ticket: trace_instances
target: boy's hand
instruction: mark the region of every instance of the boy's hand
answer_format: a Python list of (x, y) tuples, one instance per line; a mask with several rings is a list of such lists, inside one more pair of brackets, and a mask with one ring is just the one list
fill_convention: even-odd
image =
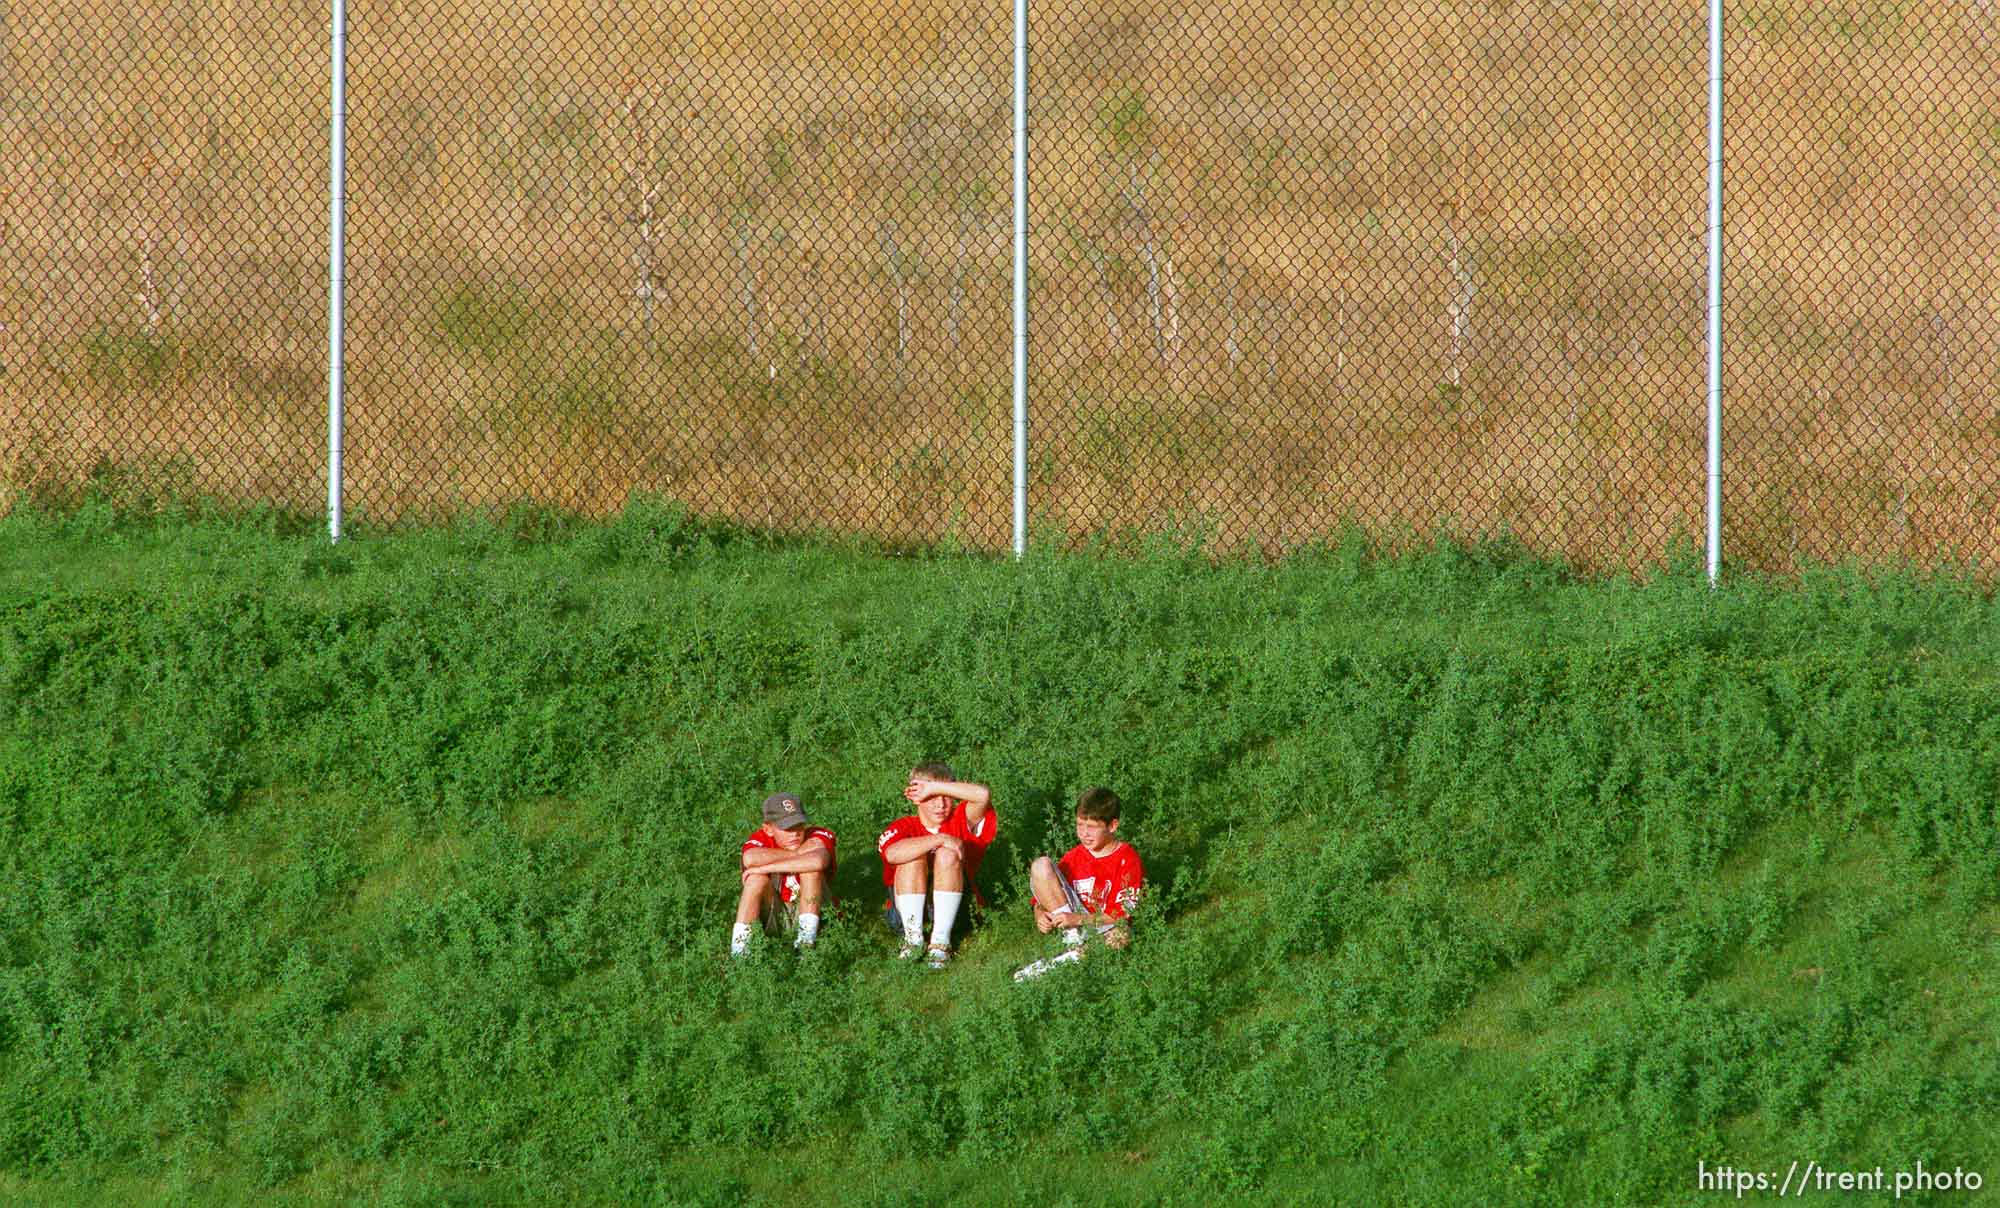
[(923, 777), (912, 777), (905, 787), (904, 795), (910, 802), (918, 804), (932, 797), (944, 795), (943, 788), (945, 782)]
[(1053, 926), (1067, 928), (1081, 926), (1087, 921), (1087, 916), (1071, 912), (1064, 911), (1049, 914), (1049, 918)]
[(945, 835), (936, 836), (938, 842), (934, 850), (950, 850), (955, 855), (962, 859), (964, 855), (964, 842), (955, 836)]

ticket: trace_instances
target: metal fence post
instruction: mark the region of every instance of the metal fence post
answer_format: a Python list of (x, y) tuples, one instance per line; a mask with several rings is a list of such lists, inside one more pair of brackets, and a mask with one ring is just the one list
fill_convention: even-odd
[(337, 543), (341, 538), (342, 504), (344, 401), (343, 393), (344, 277), (344, 203), (346, 183), (345, 146), (346, 0), (332, 0), (331, 35), (331, 123), (328, 384), (328, 499), (330, 540)]
[(1028, 309), (1027, 167), (1028, 137), (1028, 0), (1014, 0), (1013, 218), (1014, 228), (1013, 299), (1014, 346), (1013, 367), (1013, 521), (1013, 547), (1016, 558), (1025, 555), (1027, 534), (1027, 419)]
[(1707, 437), (1707, 576), (1712, 587), (1718, 582), (1721, 565), (1722, 407), (1723, 153), (1723, 0), (1709, 0), (1709, 125), (1707, 367), (1708, 430)]

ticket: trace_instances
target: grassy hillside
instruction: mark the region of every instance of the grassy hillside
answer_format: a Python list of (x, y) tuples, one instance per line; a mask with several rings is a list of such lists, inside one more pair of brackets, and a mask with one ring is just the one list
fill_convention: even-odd
[[(1119, 0), (1038, 6), (1035, 42), (1036, 494), (1052, 520), (1079, 531), (1203, 510), (1274, 544), (1362, 522), (1504, 526), (1574, 560), (1653, 556), (1700, 516), (1705, 32), (1700, 0), (1560, 4)], [(687, 5), (445, 0), (354, 6), (351, 50), (350, 499), (381, 517), (528, 498), (605, 514), (637, 488), (758, 524), (864, 523), (891, 536), (1005, 543), (1007, 463), (1010, 34), (1003, 8), (918, 0), (850, 6), (743, 0)], [(164, 462), (198, 490), (307, 508), (323, 491), (326, 14), (319, 4), (149, 3), (118, 9), (69, 1), (0, 9), (0, 160), (25, 186), (0, 194), (0, 478), (76, 481), (99, 459)], [(1798, 554), (1993, 552), (2000, 476), (2000, 280), (2000, 11), (1971, 0), (1760, 0), (1731, 8), (1731, 506), (1740, 554), (1779, 566)]]
[[(1946, 581), (1830, 572), (1712, 591), (1686, 566), (1645, 585), (1591, 582), (1501, 548), (1451, 546), (1387, 561), (1354, 539), (1271, 566), (1213, 562), (1175, 545), (1001, 561), (765, 540), (641, 504), (604, 526), (518, 511), (504, 523), (358, 538), (331, 551), (309, 529), (269, 515), (139, 521), (94, 504), (61, 519), (23, 507), (0, 521), (0, 1198), (23, 1203), (732, 1203), (751, 1197), (866, 1203), (1138, 1202), (1697, 1203), (1696, 1166), (1967, 1167), (2000, 1178), (2000, 818), (2000, 618), (1990, 597)], [(993, 784), (1003, 827), (985, 874), (995, 908), (945, 973), (892, 961), (870, 846), (911, 762), (932, 756)], [(1029, 931), (1021, 877), (1028, 856), (1063, 842), (1074, 792), (1097, 781), (1119, 788), (1155, 887), (1132, 948), (1021, 988), (1006, 972), (1045, 948)], [(840, 911), (810, 960), (780, 949), (724, 967), (734, 848), (776, 786), (797, 787), (841, 839)]]

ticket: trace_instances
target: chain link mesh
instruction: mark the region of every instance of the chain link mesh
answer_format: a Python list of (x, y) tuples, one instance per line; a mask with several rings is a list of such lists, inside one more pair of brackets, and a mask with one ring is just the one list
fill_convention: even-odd
[(10, 487), (65, 489), (90, 476), (156, 494), (205, 492), (311, 510), (324, 497), (328, 91), (325, 17), (316, 4), (134, 4), (0, 1), (0, 473)]
[(1743, 6), (1735, 24), (1728, 152), (1740, 200), (1731, 218), (1728, 452), (1725, 488), (1726, 547), (1762, 564), (1785, 566), (1798, 557), (1905, 556), (1927, 561), (2000, 555), (2000, 148), (2000, 6), (1989, 0), (1878, 3)]
[[(1704, 511), (1705, 6), (1697, 0), (1548, 3), (1041, 0), (1033, 15), (1030, 495), (1034, 529), (1080, 533), (1190, 526), (1268, 550), (1330, 535), (1349, 519), (1381, 531), (1503, 532), (1585, 564), (1656, 561), (1677, 535), (1697, 540)], [(645, 491), (748, 523), (1003, 547), (1011, 531), (1011, 13), (952, 0), (623, 3), (358, 0), (350, 23), (346, 497), (370, 519), (422, 518), (527, 499), (600, 514)], [(309, 510), (325, 499), (327, 5), (0, 3), (0, 481), (34, 490), (116, 478)], [(1992, 0), (1731, 4), (1725, 542), (1732, 561), (2000, 555), (2000, 14)]]
[(1703, 485), (1702, 313), (1705, 33), (1698, 4), (1468, 5), (1418, 1), (1295, 6), (1279, 0), (1240, 0), (1187, 7), (1067, 8), (1047, 19), (1050, 140), (1037, 201), (1043, 263), (1062, 263), (1036, 313), (1051, 329), (1046, 354), (1068, 370), (1046, 415), (1056, 449), (1048, 489), (1062, 513), (1108, 524), (1164, 513), (1192, 515), (1225, 538), (1284, 544), (1323, 534), (1343, 523), (1511, 532), (1534, 545), (1592, 559), (1657, 555), (1670, 534), (1699, 526)]

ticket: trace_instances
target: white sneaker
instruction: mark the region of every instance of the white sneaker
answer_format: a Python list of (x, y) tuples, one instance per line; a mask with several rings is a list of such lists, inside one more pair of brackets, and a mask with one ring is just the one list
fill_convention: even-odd
[(897, 951), (896, 959), (906, 961), (914, 959), (925, 951), (922, 944), (905, 941)]
[(1062, 943), (1068, 948), (1075, 948), (1081, 946), (1085, 941), (1086, 937), (1084, 931), (1080, 928), (1069, 928), (1062, 931)]
[(1072, 947), (1053, 957), (1035, 961), (1014, 972), (1013, 979), (1017, 982), (1024, 982), (1041, 976), (1051, 971), (1059, 965), (1079, 961), (1083, 958), (1084, 953), (1082, 947)]
[(926, 963), (930, 969), (942, 969), (947, 966), (951, 958), (951, 950), (948, 945), (940, 944), (932, 944), (928, 946)]

